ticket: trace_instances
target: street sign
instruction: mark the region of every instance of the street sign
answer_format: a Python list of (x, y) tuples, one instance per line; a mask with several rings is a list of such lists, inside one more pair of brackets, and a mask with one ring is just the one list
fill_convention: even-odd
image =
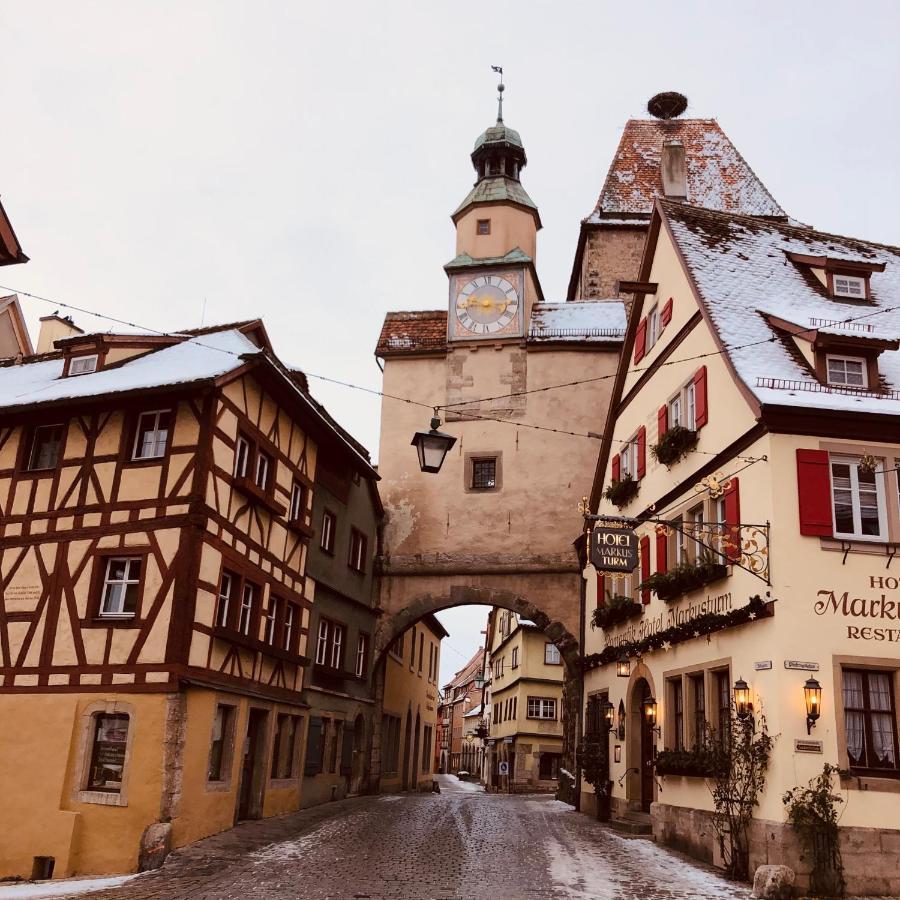
[(499, 763), (498, 770), (500, 775), (508, 775), (509, 769), (509, 765), (507, 761), (502, 761)]
[(600, 526), (591, 531), (590, 552), (590, 560), (597, 570), (607, 572), (632, 572), (639, 565), (638, 550), (638, 539), (633, 530), (622, 528)]

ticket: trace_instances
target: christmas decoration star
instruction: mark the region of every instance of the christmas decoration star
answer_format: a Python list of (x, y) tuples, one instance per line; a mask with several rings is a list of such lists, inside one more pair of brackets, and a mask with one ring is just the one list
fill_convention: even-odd
[(695, 630), (693, 633), (694, 638), (696, 638), (700, 636), (700, 634), (699, 630)]
[(751, 611), (748, 616), (749, 620), (753, 620), (757, 617), (756, 613)]
[(667, 652), (671, 649), (671, 642), (667, 641), (664, 641), (662, 645), (662, 649)]

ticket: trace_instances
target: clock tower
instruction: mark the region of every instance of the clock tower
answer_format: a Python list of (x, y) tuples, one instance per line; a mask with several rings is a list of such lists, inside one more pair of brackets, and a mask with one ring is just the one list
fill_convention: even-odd
[(536, 236), (541, 224), (537, 208), (519, 180), (527, 159), (520, 134), (502, 121), (502, 83), (497, 122), (477, 137), (471, 158), (478, 180), (452, 216), (457, 232), (456, 257), (445, 267), (449, 280), (448, 341), (493, 340), (524, 337), (533, 304), (541, 293), (535, 270)]

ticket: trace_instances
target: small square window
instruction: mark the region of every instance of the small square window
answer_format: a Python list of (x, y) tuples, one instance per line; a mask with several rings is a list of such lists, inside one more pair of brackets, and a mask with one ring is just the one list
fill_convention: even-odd
[(478, 219), (477, 222), (477, 235), (489, 235), (491, 232), (491, 219)]
[(545, 664), (552, 665), (561, 665), (561, 658), (559, 649), (555, 644), (548, 642), (545, 645)]
[(27, 467), (29, 471), (47, 470), (57, 468), (63, 437), (64, 426), (60, 424), (39, 426), (34, 429)]
[(833, 278), (833, 292), (835, 297), (846, 297), (854, 299), (866, 299), (866, 287), (864, 278), (854, 276), (836, 275)]
[(169, 434), (171, 413), (169, 409), (142, 413), (139, 418), (132, 458), (134, 460), (159, 458), (164, 457)]
[(862, 358), (835, 356), (830, 355), (826, 357), (827, 375), (828, 384), (861, 388), (867, 388), (867, 378), (866, 361)]
[(484, 458), (472, 460), (472, 477), (471, 488), (477, 490), (490, 490), (496, 488), (496, 458)]
[(100, 615), (104, 617), (132, 617), (136, 614), (140, 584), (142, 557), (127, 558), (114, 557), (108, 559), (106, 563), (101, 602)]
[(100, 791), (117, 794), (121, 792), (125, 766), (129, 727), (129, 716), (125, 714), (97, 714), (94, 718), (90, 763), (86, 787), (88, 791)]
[(73, 358), (69, 361), (68, 376), (74, 376), (92, 373), (96, 371), (98, 362), (98, 354), (84, 356)]

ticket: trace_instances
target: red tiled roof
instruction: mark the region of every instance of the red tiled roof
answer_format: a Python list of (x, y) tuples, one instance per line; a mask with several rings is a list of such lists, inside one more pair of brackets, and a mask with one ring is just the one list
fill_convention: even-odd
[(398, 312), (387, 313), (376, 348), (376, 355), (381, 357), (396, 356), (426, 352), (439, 352), (447, 350), (447, 310), (432, 310), (430, 311)]
[(775, 200), (714, 119), (628, 120), (594, 211), (584, 222), (595, 223), (611, 218), (650, 217), (655, 197), (664, 196), (661, 169), (662, 148), (665, 141), (679, 141), (684, 147), (687, 172), (687, 203), (713, 210), (757, 216), (785, 217), (786, 213)]

